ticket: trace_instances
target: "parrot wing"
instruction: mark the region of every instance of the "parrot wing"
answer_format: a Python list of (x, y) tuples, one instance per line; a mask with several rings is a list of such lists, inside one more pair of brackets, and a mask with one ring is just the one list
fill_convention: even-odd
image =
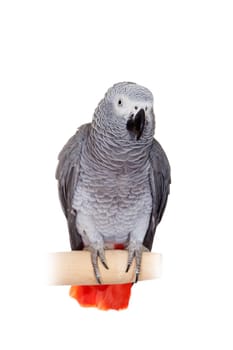
[(72, 202), (73, 196), (76, 186), (78, 182), (80, 166), (80, 161), (82, 152), (82, 148), (88, 137), (90, 126), (90, 124), (83, 124), (77, 131), (68, 141), (59, 154), (58, 159), (59, 161), (56, 172), (56, 178), (58, 181), (58, 186), (59, 196), (64, 213), (67, 219), (70, 237), (71, 246), (72, 250), (78, 250), (83, 249), (83, 243), (80, 235), (77, 230), (76, 225), (76, 214), (72, 206)]
[(155, 233), (156, 228), (162, 218), (167, 202), (168, 195), (170, 190), (171, 177), (170, 172), (170, 167), (169, 162), (165, 153), (159, 142), (154, 139), (153, 142), (149, 157), (151, 166), (150, 178), (150, 182), (152, 195), (152, 211), (149, 225), (143, 243), (145, 247), (151, 250)]

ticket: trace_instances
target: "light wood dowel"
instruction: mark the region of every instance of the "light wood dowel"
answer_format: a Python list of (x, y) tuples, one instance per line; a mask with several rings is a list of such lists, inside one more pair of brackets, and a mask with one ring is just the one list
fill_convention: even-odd
[[(49, 269), (49, 285), (93, 285), (97, 284), (93, 271), (90, 258), (90, 253), (87, 251), (72, 251), (70, 252), (64, 252), (50, 253), (48, 265)], [(132, 265), (127, 273), (125, 272), (127, 264), (128, 252), (124, 250), (106, 250), (105, 252), (109, 270), (105, 269), (101, 262), (99, 260), (99, 266), (102, 284), (117, 284), (133, 282), (135, 279), (135, 261), (133, 261)], [(141, 270), (139, 280), (149, 280), (161, 277), (160, 276), (161, 270), (161, 262), (162, 258), (159, 253), (144, 252), (142, 259)]]

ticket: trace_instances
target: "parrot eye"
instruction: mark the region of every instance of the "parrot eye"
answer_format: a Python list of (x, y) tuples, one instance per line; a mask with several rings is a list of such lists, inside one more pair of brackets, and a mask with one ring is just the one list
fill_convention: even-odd
[(122, 100), (120, 98), (118, 101), (118, 106), (122, 106)]

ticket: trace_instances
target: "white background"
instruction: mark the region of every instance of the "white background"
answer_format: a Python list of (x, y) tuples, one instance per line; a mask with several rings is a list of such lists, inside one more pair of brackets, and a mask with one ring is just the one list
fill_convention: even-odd
[[(141, 347), (159, 349), (233, 349), (233, 291), (232, 284), (233, 268), (232, 181), (233, 55), (232, 36), (233, 30), (231, 1), (106, 1), (93, 1), (1, 1), (0, 10), (0, 85), (1, 233), (0, 251), (1, 287), (1, 349), (50, 349), (112, 349)], [(82, 309), (68, 295), (68, 287), (46, 287), (46, 252), (69, 250), (68, 232), (58, 199), (56, 182), (54, 176), (57, 155), (63, 145), (80, 124), (90, 121), (95, 107), (109, 86), (117, 81), (136, 81), (149, 88), (154, 93), (157, 124), (156, 136), (166, 150), (172, 169), (172, 187), (167, 209), (157, 234), (153, 249), (163, 254), (163, 277), (159, 280), (141, 283), (134, 287), (129, 310), (118, 312), (103, 312), (91, 309)]]

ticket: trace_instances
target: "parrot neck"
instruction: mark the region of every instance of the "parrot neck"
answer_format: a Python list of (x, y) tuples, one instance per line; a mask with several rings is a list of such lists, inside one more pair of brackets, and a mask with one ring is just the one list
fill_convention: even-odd
[(153, 139), (153, 132), (145, 131), (143, 136), (139, 141), (130, 139), (128, 132), (125, 126), (109, 127), (101, 128), (94, 122), (92, 122), (91, 128), (88, 140), (85, 155), (92, 169), (99, 169), (101, 172), (105, 169), (109, 171), (120, 172), (137, 172), (139, 168), (144, 167), (147, 162), (148, 164), (148, 159)]

